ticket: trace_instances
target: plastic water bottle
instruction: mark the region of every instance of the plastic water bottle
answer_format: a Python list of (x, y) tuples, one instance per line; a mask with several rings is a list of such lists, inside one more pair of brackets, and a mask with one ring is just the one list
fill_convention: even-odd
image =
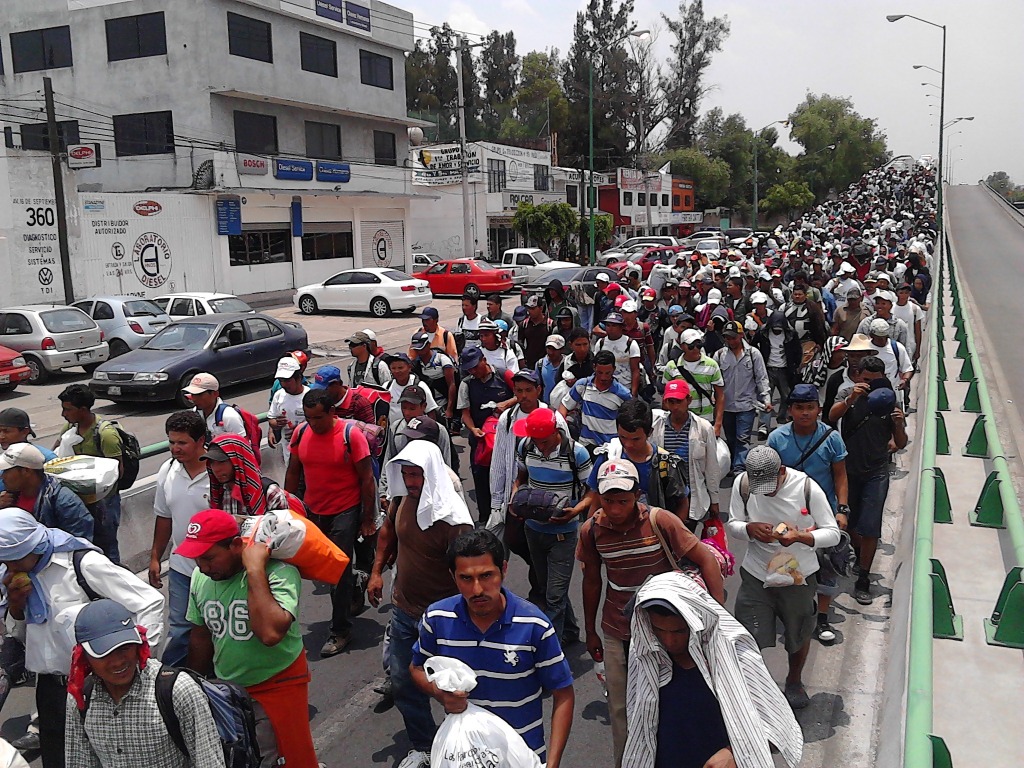
[(602, 661), (595, 664), (594, 669), (597, 678), (602, 688), (603, 693), (606, 698), (608, 694), (605, 667), (605, 663)]

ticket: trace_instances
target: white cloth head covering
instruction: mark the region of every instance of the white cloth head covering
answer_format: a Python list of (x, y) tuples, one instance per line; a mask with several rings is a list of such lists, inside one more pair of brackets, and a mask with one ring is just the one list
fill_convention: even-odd
[(657, 600), (671, 605), (690, 626), (689, 653), (719, 703), (737, 768), (775, 768), (770, 745), (774, 744), (790, 766), (797, 766), (802, 758), (803, 735), (787, 701), (766, 668), (756, 642), (743, 626), (690, 578), (678, 571), (649, 578), (638, 591), (631, 626), (632, 633), (628, 666), (627, 703), (628, 734), (622, 765), (652, 766), (657, 752), (657, 734), (659, 719), (659, 690), (672, 679), (673, 662), (654, 635), (647, 612), (641, 608), (647, 602)]
[(423, 531), (435, 523), (443, 521), (451, 525), (472, 524), (473, 520), (464, 500), (454, 487), (438, 446), (426, 440), (411, 440), (400, 452), (385, 465), (389, 492), (394, 497), (409, 495), (401, 471), (402, 465), (414, 465), (423, 469), (424, 482), (416, 512), (418, 524)]

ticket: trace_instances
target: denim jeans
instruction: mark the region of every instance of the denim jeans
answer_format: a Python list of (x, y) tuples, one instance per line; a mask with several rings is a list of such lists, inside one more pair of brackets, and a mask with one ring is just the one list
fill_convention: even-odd
[(357, 506), (336, 515), (323, 515), (311, 514), (310, 518), (326, 536), (350, 558), (350, 565), (346, 569), (339, 582), (331, 589), (332, 605), (332, 617), (330, 633), (335, 636), (346, 636), (350, 633), (352, 625), (351, 618), (352, 602), (356, 584), (355, 575), (356, 562), (355, 547), (361, 524), (361, 506)]
[(580, 326), (589, 332), (593, 329), (594, 309), (594, 305), (584, 305), (582, 304), (577, 307), (579, 316)]
[(740, 412), (725, 411), (723, 417), (723, 430), (732, 458), (732, 463), (731, 467), (733, 472), (740, 472), (744, 470), (746, 458), (748, 453), (751, 433), (755, 419), (756, 410)]
[[(767, 367), (767, 372), (769, 383), (769, 392), (778, 391), (779, 395), (779, 402), (777, 423), (781, 424), (785, 421), (788, 409), (786, 402), (791, 390), (789, 383), (788, 369), (784, 368)], [(761, 426), (768, 428), (770, 424), (772, 413), (766, 410), (759, 413), (759, 421)]]
[(579, 627), (568, 594), (574, 566), (578, 529), (567, 533), (553, 534), (535, 531), (526, 525), (525, 533), (531, 556), (545, 599), (544, 612), (551, 622), (560, 641), (566, 634), (570, 636), (579, 634)]
[(888, 469), (884, 468), (877, 473), (866, 475), (848, 474), (849, 489), (848, 494), (850, 511), (849, 527), (851, 531), (868, 538), (880, 538), (882, 531), (882, 521), (890, 480)]
[(394, 701), (403, 718), (409, 740), (415, 750), (429, 752), (437, 729), (431, 710), (430, 698), (419, 689), (413, 681), (409, 669), (412, 659), (413, 647), (419, 636), (419, 621), (398, 608), (393, 606), (390, 624), (390, 654), (389, 663)]
[(120, 564), (119, 548), (117, 537), (121, 514), (121, 500), (119, 492), (116, 491), (105, 498), (88, 505), (89, 510), (94, 518), (94, 528), (93, 543), (100, 548), (104, 555), (115, 564)]
[(170, 569), (168, 580), (168, 590), (169, 594), (168, 605), (169, 610), (168, 623), (169, 629), (168, 640), (161, 657), (162, 663), (169, 666), (183, 666), (188, 652), (189, 640), (191, 625), (185, 618), (187, 609), (190, 585), (190, 576)]

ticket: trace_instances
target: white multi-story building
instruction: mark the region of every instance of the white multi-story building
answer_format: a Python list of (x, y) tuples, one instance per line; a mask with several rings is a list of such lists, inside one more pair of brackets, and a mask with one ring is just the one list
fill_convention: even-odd
[(385, 263), (404, 268), (410, 203), (415, 194), (408, 165), (408, 127), (423, 124), (406, 116), (404, 54), (413, 48), (413, 16), (407, 12), (375, 0), (4, 0), (0, 58), (0, 116), (9, 129), (0, 175), (5, 169), (11, 227), (5, 240), (15, 278), (25, 281), (24, 266), (35, 276), (39, 253), (28, 253), (23, 209), (44, 207), (44, 229), (54, 197), (44, 150), (48, 149), (41, 78), (51, 77), (62, 144), (96, 144), (103, 162), (99, 167), (65, 172), (75, 295), (116, 290), (153, 296), (173, 290), (214, 289), (242, 294), (278, 291), (322, 279), (343, 268)]

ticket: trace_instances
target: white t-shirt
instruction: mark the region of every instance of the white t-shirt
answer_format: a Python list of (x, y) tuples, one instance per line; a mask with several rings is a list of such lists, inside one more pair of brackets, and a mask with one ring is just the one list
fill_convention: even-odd
[(635, 341), (624, 335), (614, 341), (606, 337), (599, 339), (595, 345), (595, 354), (606, 350), (611, 352), (615, 355), (616, 361), (614, 379), (627, 389), (631, 389), (632, 379), (631, 359), (639, 359), (641, 355), (639, 346)]
[(786, 361), (784, 345), (785, 341), (785, 332), (779, 333), (769, 330), (767, 334), (770, 345), (769, 355), (767, 365), (774, 368), (782, 368), (786, 367)]
[(512, 351), (500, 346), (493, 350), (486, 349), (481, 344), (480, 348), (485, 358), (495, 372), (502, 376), (507, 369), (514, 373), (519, 372), (519, 365), (515, 355)]
[(301, 393), (293, 395), (288, 393), (282, 388), (275, 393), (268, 410), (268, 418), (274, 419), (284, 416), (286, 423), (282, 430), (281, 448), (285, 465), (287, 466), (290, 456), (290, 441), (296, 427), (305, 422), (305, 417), (302, 402), (304, 396), (310, 388), (304, 385)]
[(904, 305), (895, 304), (892, 308), (892, 314), (905, 322), (909, 330), (907, 345), (907, 351), (912, 357), (916, 350), (915, 324), (920, 321), (925, 317), (924, 311), (919, 305), (912, 301), (909, 301)]
[(170, 518), (172, 522), (170, 565), (171, 570), (187, 576), (191, 575), (195, 567), (195, 560), (174, 553), (174, 549), (184, 540), (191, 517), (199, 512), (209, 508), (209, 473), (203, 469), (195, 478), (190, 478), (181, 463), (174, 459), (168, 459), (158, 471), (153, 509), (157, 517)]
[[(744, 473), (740, 473), (735, 479), (731, 496), (727, 531), (730, 537), (749, 542), (741, 567), (760, 581), (767, 579), (769, 563), (775, 555), (785, 552), (796, 558), (799, 571), (806, 577), (818, 571), (818, 562), (814, 549), (834, 546), (840, 542), (839, 530), (828, 499), (818, 484), (811, 479), (809, 515), (800, 514), (806, 506), (804, 473), (793, 469), (787, 469), (784, 481), (774, 496), (750, 494), (746, 507), (746, 515), (740, 488)], [(768, 522), (774, 527), (785, 522), (789, 527), (807, 530), (813, 526), (814, 548), (797, 542), (784, 549), (778, 542), (764, 543), (749, 537), (745, 528), (748, 522)]]
[(244, 421), (241, 416), (235, 408), (230, 406), (223, 409), (222, 422), (219, 426), (217, 423), (217, 413), (220, 406), (225, 403), (222, 399), (218, 399), (217, 404), (211, 414), (206, 420), (208, 430), (212, 437), (227, 434), (232, 434), (244, 436), (246, 434)]
[[(913, 371), (913, 364), (905, 346), (899, 342), (887, 339), (884, 347), (875, 347), (878, 358), (885, 363), (885, 373), (895, 391), (901, 383), (900, 374)], [(893, 352), (893, 344), (895, 344), (898, 354), (898, 358)]]
[(464, 315), (459, 316), (457, 323), (457, 331), (463, 333), (465, 340), (465, 348), (477, 347), (481, 346), (479, 336), (479, 326), (483, 316), (478, 314), (471, 320)]

